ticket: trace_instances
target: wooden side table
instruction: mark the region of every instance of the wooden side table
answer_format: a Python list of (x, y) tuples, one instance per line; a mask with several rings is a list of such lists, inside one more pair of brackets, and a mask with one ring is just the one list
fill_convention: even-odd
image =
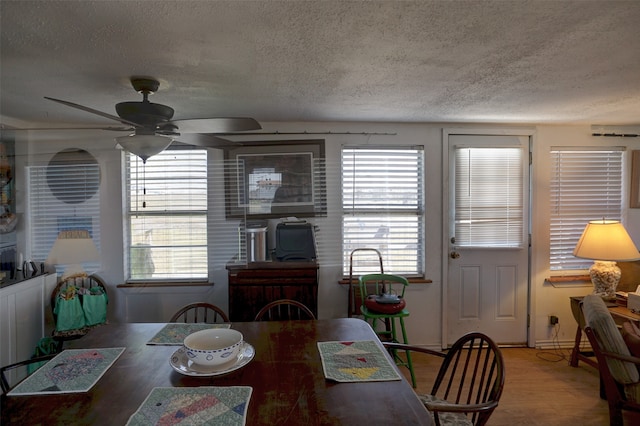
[(305, 304), (317, 318), (318, 263), (314, 261), (304, 262), (288, 262), (267, 261), (263, 262), (237, 263), (230, 262), (225, 266), (228, 271), (229, 316), (231, 321), (253, 321), (258, 311), (268, 303), (280, 299), (293, 299)]

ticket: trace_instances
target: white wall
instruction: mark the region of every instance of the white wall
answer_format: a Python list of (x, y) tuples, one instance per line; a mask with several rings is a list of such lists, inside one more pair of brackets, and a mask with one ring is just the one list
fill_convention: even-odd
[[(206, 299), (227, 309), (227, 278), (224, 266), (226, 259), (215, 263), (212, 273), (213, 287), (116, 289), (116, 285), (123, 282), (123, 232), (121, 152), (114, 148), (113, 133), (96, 131), (86, 132), (39, 132), (28, 134), (27, 155), (21, 164), (45, 164), (51, 156), (61, 149), (73, 147), (86, 149), (98, 159), (102, 170), (101, 193), (102, 275), (110, 287), (111, 321), (166, 321), (180, 305), (193, 301)], [(459, 124), (329, 123), (263, 123), (265, 131), (296, 132), (351, 132), (351, 135), (331, 134), (324, 135), (258, 136), (235, 138), (247, 140), (325, 138), (327, 167), (339, 167), (341, 146), (347, 144), (368, 144), (425, 145), (426, 167), (426, 275), (433, 283), (411, 286), (406, 295), (411, 313), (407, 326), (412, 343), (438, 347), (441, 342), (442, 256), (446, 255), (441, 246), (442, 212), (442, 128), (447, 127), (465, 127)], [(590, 126), (536, 126), (533, 148), (532, 189), (532, 234), (531, 313), (530, 345), (550, 345), (554, 336), (548, 322), (548, 315), (558, 315), (560, 327), (558, 338), (562, 345), (571, 345), (575, 331), (575, 324), (569, 308), (569, 296), (588, 294), (591, 290), (591, 284), (553, 286), (544, 282), (548, 275), (548, 192), (550, 171), (546, 162), (550, 146), (585, 145), (626, 145), (631, 149), (640, 149), (639, 138), (600, 138), (590, 136)], [(320, 259), (319, 317), (324, 318), (346, 315), (346, 289), (336, 283), (341, 277), (339, 246)], [(329, 217), (315, 220), (328, 240), (340, 241), (340, 181), (335, 178), (328, 181)], [(635, 242), (640, 244), (640, 209), (630, 209), (628, 213), (628, 229)], [(387, 132), (397, 134), (390, 136), (356, 134), (363, 132)], [(27, 215), (21, 210), (21, 228), (23, 232)], [(19, 239), (23, 248), (26, 234), (21, 231)], [(18, 197), (24, 196), (26, 189), (19, 186)], [(481, 126), (474, 124), (467, 127), (501, 127), (497, 125)], [(24, 209), (24, 203), (19, 203), (18, 208)], [(23, 145), (18, 152), (25, 152)]]
[[(585, 295), (592, 292), (593, 286), (589, 283), (557, 283), (553, 285), (544, 280), (551, 275), (548, 270), (549, 244), (549, 184), (551, 173), (547, 160), (549, 148), (553, 146), (624, 146), (628, 148), (626, 176), (623, 183), (627, 184), (624, 192), (628, 195), (628, 185), (630, 181), (631, 150), (640, 149), (640, 139), (632, 138), (596, 137), (591, 136), (590, 126), (541, 126), (537, 128), (536, 142), (534, 146), (532, 185), (532, 214), (533, 220), (532, 239), (533, 251), (531, 277), (532, 292), (531, 321), (531, 341), (540, 346), (549, 346), (553, 344), (554, 330), (548, 326), (548, 315), (558, 315), (560, 325), (557, 338), (558, 342), (564, 346), (571, 346), (576, 332), (576, 324), (570, 309), (569, 297)], [(627, 209), (625, 223), (630, 235), (638, 247), (640, 247), (640, 209)], [(625, 195), (624, 201), (628, 206), (629, 196)]]

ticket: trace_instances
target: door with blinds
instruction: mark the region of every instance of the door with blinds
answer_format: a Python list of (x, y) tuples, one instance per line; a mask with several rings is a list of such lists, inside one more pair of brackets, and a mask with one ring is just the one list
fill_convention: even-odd
[(449, 345), (467, 332), (478, 331), (488, 334), (499, 344), (512, 345), (526, 345), (529, 284), (528, 258), (529, 254), (529, 135), (474, 135), (445, 133), (445, 140), (449, 149), (442, 150), (447, 158), (445, 170), (449, 186), (446, 190), (449, 212), (445, 217), (444, 229), (448, 230), (448, 256), (444, 294), (446, 341)]

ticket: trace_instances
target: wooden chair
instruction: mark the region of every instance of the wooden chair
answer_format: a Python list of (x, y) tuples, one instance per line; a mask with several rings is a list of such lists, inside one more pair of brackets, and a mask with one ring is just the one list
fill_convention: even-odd
[[(78, 289), (83, 289), (88, 290), (95, 287), (100, 287), (106, 296), (107, 294), (107, 288), (103, 280), (98, 276), (94, 274), (89, 276), (84, 275), (72, 276), (58, 282), (51, 294), (50, 301), (54, 322), (57, 325), (57, 316), (55, 308), (58, 296), (72, 286)], [(55, 329), (52, 333), (52, 337), (58, 342), (58, 350), (61, 351), (64, 341), (73, 340), (80, 338), (85, 335), (94, 326), (85, 326), (80, 328), (71, 330), (59, 331)]]
[[(369, 322), (382, 341), (388, 341), (409, 344), (405, 327), (404, 318), (409, 316), (409, 311), (404, 308), (404, 296), (405, 290), (409, 283), (406, 278), (398, 275), (382, 273), (378, 274), (368, 274), (360, 276), (359, 285), (362, 304), (360, 308), (360, 312), (364, 320)], [(369, 296), (376, 297), (384, 293), (393, 294), (398, 296), (402, 303), (399, 310), (387, 311), (395, 305), (371, 303)], [(410, 351), (406, 351), (405, 359), (400, 358), (396, 352), (394, 357), (396, 364), (406, 366), (411, 373), (412, 385), (416, 388), (416, 381)], [(396, 320), (400, 326), (402, 341), (398, 340)], [(377, 304), (377, 311), (370, 307)]]
[(227, 316), (222, 309), (215, 305), (203, 302), (194, 303), (184, 306), (174, 314), (170, 320), (171, 323), (181, 322), (182, 323), (215, 323), (230, 322)]
[(255, 321), (269, 321), (292, 320), (316, 320), (315, 316), (309, 308), (301, 302), (289, 299), (281, 299), (269, 303), (260, 310), (255, 317)]
[(37, 357), (11, 364), (0, 368), (0, 387), (2, 388), (2, 392), (5, 394), (11, 390), (14, 386), (10, 386), (9, 382), (7, 378), (6, 373), (14, 369), (27, 366), (31, 364), (49, 361), (49, 360), (53, 358), (58, 354), (50, 354), (39, 357)]
[(582, 308), (585, 320), (585, 331), (596, 357), (599, 370), (609, 408), (610, 426), (623, 426), (623, 417), (622, 410), (640, 412), (640, 374), (638, 370), (640, 366), (640, 358), (632, 356), (606, 305), (600, 296), (591, 294), (584, 297), (582, 304)]
[(430, 393), (419, 396), (431, 414), (436, 425), (485, 425), (497, 406), (503, 390), (505, 378), (504, 362), (502, 354), (497, 345), (487, 336), (478, 332), (471, 332), (459, 338), (446, 353), (431, 350), (426, 348), (390, 342), (382, 342), (389, 351), (398, 350), (417, 352), (444, 358)]

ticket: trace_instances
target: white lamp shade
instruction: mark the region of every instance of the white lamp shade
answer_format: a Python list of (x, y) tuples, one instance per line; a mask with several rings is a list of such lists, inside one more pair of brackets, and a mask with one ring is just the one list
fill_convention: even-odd
[(52, 265), (60, 265), (79, 264), (85, 262), (95, 262), (100, 260), (99, 254), (96, 247), (87, 230), (69, 230), (60, 232), (47, 258), (46, 263)]
[(632, 261), (640, 259), (640, 253), (633, 242), (623, 225), (619, 221), (607, 220), (598, 220), (596, 221), (590, 221), (585, 228), (582, 235), (573, 252), (575, 257), (594, 260), (611, 261)]
[(132, 135), (117, 137), (115, 139), (119, 145), (127, 151), (132, 153), (141, 158), (144, 163), (148, 158), (161, 152), (167, 148), (171, 144), (173, 140), (171, 137), (159, 135), (133, 134)]

